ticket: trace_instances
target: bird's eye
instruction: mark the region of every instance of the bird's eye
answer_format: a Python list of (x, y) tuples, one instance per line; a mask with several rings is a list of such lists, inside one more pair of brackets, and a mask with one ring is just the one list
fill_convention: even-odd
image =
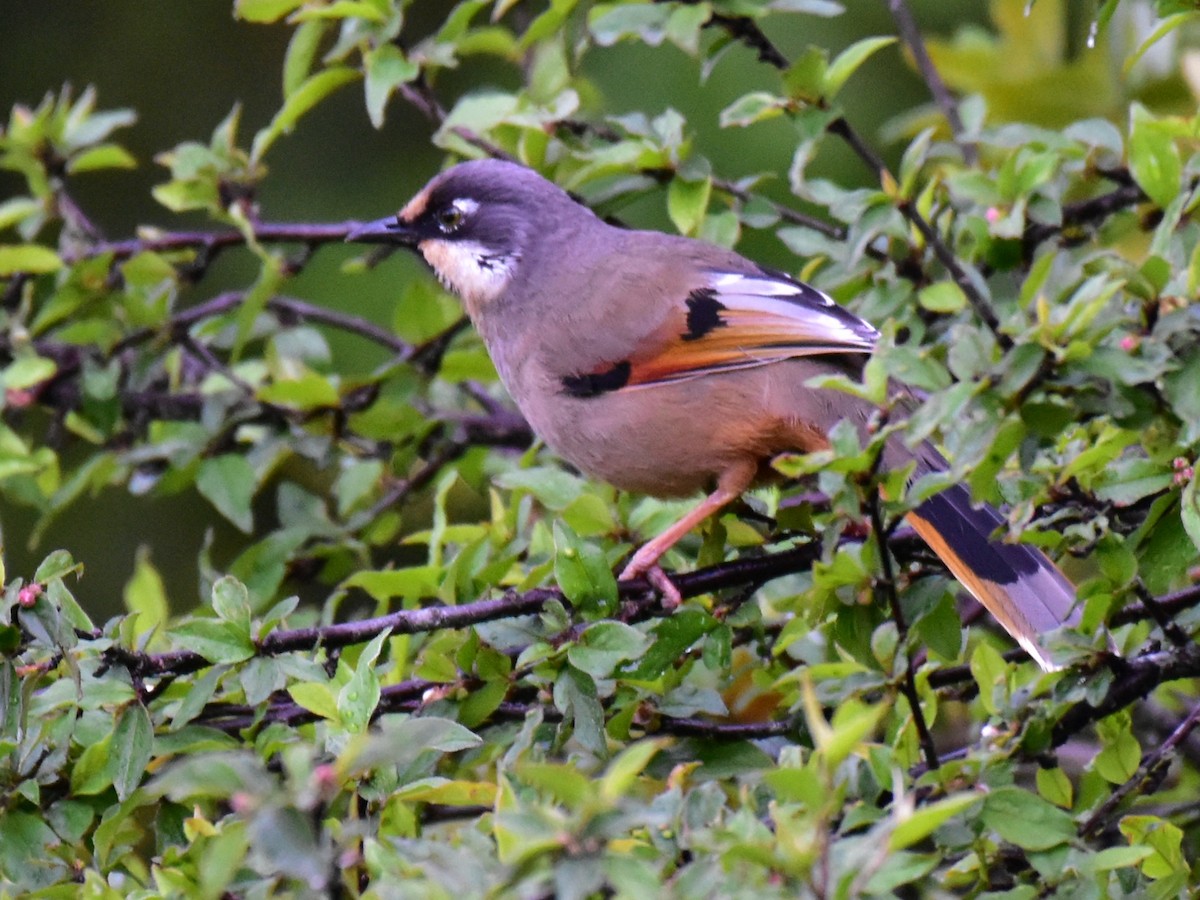
[(437, 211), (435, 215), (436, 223), (442, 232), (449, 233), (460, 227), (464, 218), (464, 212), (457, 207), (452, 205), (443, 208)]

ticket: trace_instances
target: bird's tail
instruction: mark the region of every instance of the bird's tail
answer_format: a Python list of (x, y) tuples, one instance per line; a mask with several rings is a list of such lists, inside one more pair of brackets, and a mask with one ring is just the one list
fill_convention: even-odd
[(994, 537), (1004, 520), (988, 505), (974, 506), (967, 488), (956, 485), (932, 497), (907, 515), (909, 523), (963, 585), (1032, 657), (1046, 672), (1059, 668), (1038, 640), (1042, 634), (1063, 625), (1078, 624), (1080, 612), (1074, 587), (1052, 561), (1038, 549), (1024, 544), (1005, 543)]

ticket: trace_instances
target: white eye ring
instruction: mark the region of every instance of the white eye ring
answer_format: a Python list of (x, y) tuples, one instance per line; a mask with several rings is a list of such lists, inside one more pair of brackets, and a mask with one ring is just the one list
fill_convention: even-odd
[(439, 210), (435, 214), (435, 219), (439, 229), (444, 233), (450, 233), (457, 229), (461, 224), (464, 216), (463, 212), (455, 206), (449, 206)]
[(477, 210), (479, 206), (477, 201), (467, 198), (459, 198), (437, 211), (434, 216), (440, 230), (444, 233), (449, 234), (457, 230), (466, 218)]

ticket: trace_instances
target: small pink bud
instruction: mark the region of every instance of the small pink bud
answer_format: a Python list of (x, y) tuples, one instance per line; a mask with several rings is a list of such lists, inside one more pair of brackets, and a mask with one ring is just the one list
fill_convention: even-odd
[(322, 764), (315, 767), (313, 771), (312, 780), (315, 786), (320, 793), (324, 795), (336, 790), (337, 786), (337, 775), (335, 767), (330, 764)]
[(18, 389), (14, 388), (5, 390), (5, 401), (6, 405), (12, 408), (26, 408), (33, 405), (36, 400), (36, 394), (32, 391), (28, 389)]
[(243, 814), (250, 812), (255, 806), (255, 801), (253, 796), (247, 792), (239, 791), (233, 793), (229, 799), (230, 808), (236, 813)]
[(1125, 352), (1130, 353), (1138, 349), (1140, 345), (1141, 337), (1134, 335), (1126, 335), (1120, 339), (1120, 348)]
[(1186, 458), (1181, 456), (1175, 458), (1172, 463), (1173, 468), (1176, 470), (1181, 470), (1189, 466), (1190, 461)]
[(30, 608), (34, 606), (43, 592), (43, 588), (41, 584), (32, 581), (31, 583), (21, 588), (18, 594), (18, 604), (24, 608)]
[(1001, 212), (998, 208), (993, 206), (988, 208), (985, 214), (986, 219), (989, 224), (993, 224), (1000, 220), (1002, 216)]

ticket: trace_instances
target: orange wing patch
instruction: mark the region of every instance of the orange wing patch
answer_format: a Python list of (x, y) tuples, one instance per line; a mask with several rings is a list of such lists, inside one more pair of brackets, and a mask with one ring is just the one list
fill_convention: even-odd
[(695, 289), (685, 300), (682, 325), (660, 330), (646, 341), (643, 349), (631, 355), (629, 377), (621, 387), (637, 387), (698, 377), (710, 372), (759, 366), (795, 357), (853, 352), (870, 353), (878, 336), (874, 328), (807, 285), (780, 279), (721, 273), (709, 287)]

